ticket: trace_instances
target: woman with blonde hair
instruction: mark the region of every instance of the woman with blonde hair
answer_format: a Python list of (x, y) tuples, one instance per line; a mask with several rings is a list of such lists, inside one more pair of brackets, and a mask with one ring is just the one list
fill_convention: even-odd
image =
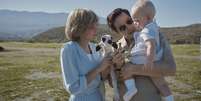
[(113, 58), (117, 60), (112, 60), (111, 57), (106, 57), (102, 58), (100, 53), (96, 51), (95, 46), (95, 45), (96, 44), (89, 42), (95, 38), (97, 30), (98, 18), (96, 14), (92, 11), (87, 9), (75, 9), (69, 14), (66, 25), (65, 33), (67, 37), (68, 37), (70, 41), (64, 44), (64, 45), (61, 50), (60, 59), (61, 63), (62, 75), (64, 83), (65, 88), (70, 95), (70, 97), (69, 101), (103, 101), (105, 100), (104, 96), (101, 92), (105, 88), (101, 87), (100, 87), (102, 80), (103, 76), (101, 75), (107, 75), (106, 71), (113, 63), (111, 62), (120, 61), (119, 56), (120, 58), (119, 54), (115, 55)]

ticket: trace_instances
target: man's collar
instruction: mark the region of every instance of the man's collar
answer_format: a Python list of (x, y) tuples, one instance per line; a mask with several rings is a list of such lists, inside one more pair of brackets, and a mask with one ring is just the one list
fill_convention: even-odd
[(119, 39), (117, 43), (118, 45), (121, 44), (121, 47), (127, 47), (127, 43), (125, 37), (123, 36), (120, 40)]

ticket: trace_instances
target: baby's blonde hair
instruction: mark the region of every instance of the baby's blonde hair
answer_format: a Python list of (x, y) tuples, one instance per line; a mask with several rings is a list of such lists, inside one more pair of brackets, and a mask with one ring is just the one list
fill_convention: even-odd
[(148, 20), (153, 20), (155, 16), (156, 12), (155, 8), (153, 4), (150, 0), (138, 0), (133, 6), (131, 10), (131, 14), (132, 18), (139, 17), (147, 17), (150, 19)]

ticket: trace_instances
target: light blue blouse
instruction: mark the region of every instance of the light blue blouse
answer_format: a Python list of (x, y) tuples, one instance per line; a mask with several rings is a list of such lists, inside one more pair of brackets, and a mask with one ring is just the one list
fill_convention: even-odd
[(69, 92), (70, 96), (70, 97), (69, 101), (104, 101), (103, 94), (102, 96), (100, 86), (101, 82), (100, 75), (96, 75), (98, 76), (88, 84), (87, 85), (86, 74), (90, 71), (95, 68), (97, 68), (102, 59), (101, 54), (95, 50), (95, 44), (91, 43), (89, 45), (92, 50), (92, 54), (88, 54), (81, 48), (77, 42), (72, 41), (65, 43), (63, 49), (62, 47), (60, 56), (62, 75), (65, 89)]

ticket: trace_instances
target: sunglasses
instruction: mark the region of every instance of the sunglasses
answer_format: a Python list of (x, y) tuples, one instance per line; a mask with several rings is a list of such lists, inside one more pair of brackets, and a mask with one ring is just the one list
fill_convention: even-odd
[(127, 20), (126, 23), (126, 24), (120, 26), (119, 29), (121, 32), (125, 31), (127, 29), (126, 25), (130, 25), (134, 22), (133, 21), (131, 18)]

